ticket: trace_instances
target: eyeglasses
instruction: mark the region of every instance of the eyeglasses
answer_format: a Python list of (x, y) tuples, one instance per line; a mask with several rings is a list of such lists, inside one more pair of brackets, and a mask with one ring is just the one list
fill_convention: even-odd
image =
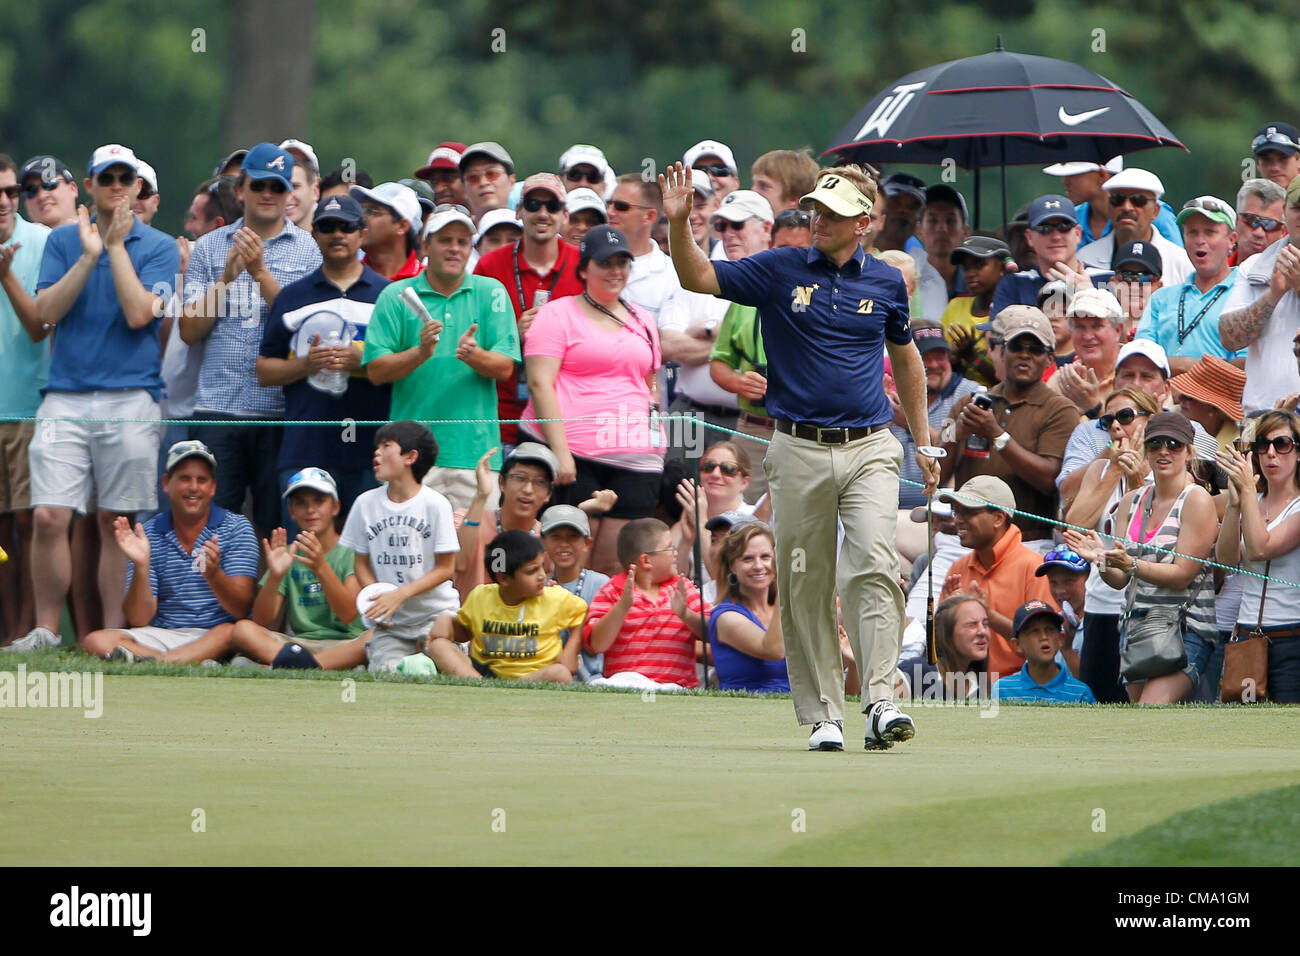
[(585, 181), (590, 184), (594, 185), (604, 182), (604, 177), (594, 169), (585, 173), (576, 168), (571, 168), (565, 171), (565, 179), (571, 182), (580, 182)]
[(1047, 353), (1047, 347), (1040, 341), (1029, 336), (1019, 336), (1006, 344), (1007, 351), (1014, 353), (1026, 353), (1035, 356), (1041, 356)]
[(1201, 198), (1194, 198), (1188, 201), (1183, 205), (1182, 210), (1201, 210), (1213, 212), (1225, 213), (1235, 217), (1235, 212), (1223, 202), (1212, 197), (1203, 199)]
[(1111, 192), (1109, 196), (1109, 205), (1113, 208), (1121, 207), (1127, 201), (1135, 208), (1139, 209), (1144, 207), (1150, 202), (1154, 201), (1151, 196), (1141, 193), (1128, 193)]
[(1283, 228), (1286, 224), (1281, 220), (1248, 213), (1240, 213), (1237, 218), (1247, 225), (1247, 226), (1267, 232), (1272, 232)]
[(1143, 410), (1128, 408), (1124, 408), (1115, 413), (1102, 415), (1097, 421), (1098, 427), (1103, 430), (1109, 430), (1114, 422), (1118, 421), (1120, 425), (1125, 426), (1130, 425), (1138, 415), (1148, 416), (1152, 413)]
[(545, 490), (551, 487), (551, 482), (549, 479), (531, 476), (525, 473), (512, 472), (507, 475), (507, 480), (519, 485), (530, 485), (541, 490)]
[(61, 177), (51, 180), (40, 180), (36, 183), (21, 187), (21, 194), (26, 199), (34, 199), (37, 195), (39, 191), (52, 191), (58, 187), (64, 181)]
[(315, 223), (313, 227), (315, 231), (323, 235), (328, 235), (340, 232), (347, 234), (353, 234), (360, 230), (361, 225), (357, 223), (345, 222), (339, 220), (327, 219)]
[(117, 183), (127, 187), (136, 183), (137, 175), (134, 171), (128, 170), (116, 174), (106, 170), (97, 174), (96, 179), (97, 184), (101, 187), (110, 187)]
[(1162, 449), (1173, 451), (1180, 449), (1184, 447), (1184, 443), (1176, 439), (1167, 437), (1155, 437), (1144, 440), (1144, 446), (1147, 451), (1158, 451)]
[[(25, 189), (16, 185), (12, 185), (10, 186), (6, 186), (0, 189), (10, 200), (17, 200), (21, 194), (25, 193)], [(35, 194), (35, 190), (33, 190), (33, 195)]]
[(1300, 150), (1300, 144), (1283, 133), (1274, 130), (1257, 136), (1251, 141), (1252, 152), (1257, 152), (1269, 144), (1285, 146), (1295, 149)]
[(289, 187), (284, 184), (284, 182), (278, 179), (253, 179), (248, 182), (248, 189), (255, 193), (259, 193), (269, 190), (274, 194), (279, 195), (283, 194), (289, 191)]
[(469, 185), (476, 185), (483, 182), (494, 182), (506, 175), (506, 170), (502, 167), (495, 167), (466, 174), (462, 177), (465, 183)]
[(1042, 235), (1047, 235), (1053, 232), (1063, 233), (1062, 234), (1070, 232), (1075, 228), (1077, 224), (1062, 220), (1058, 220), (1050, 222), (1042, 223), (1036, 226), (1031, 227), (1032, 230)]
[(796, 227), (807, 228), (810, 224), (811, 216), (807, 211), (794, 209), (786, 209), (777, 214), (774, 221), (774, 226), (778, 228), (787, 228)]
[(727, 462), (705, 462), (701, 464), (699, 469), (702, 474), (711, 474), (715, 469), (721, 472), (721, 474), (727, 477), (733, 477), (742, 472), (738, 465)]
[(522, 203), (524, 209), (529, 212), (536, 212), (544, 207), (550, 213), (555, 214), (560, 212), (564, 208), (564, 204), (561, 200), (554, 198), (544, 200), (533, 197), (531, 198), (525, 198)]
[(624, 200), (617, 199), (612, 201), (608, 204), (616, 210), (620, 212), (626, 212), (633, 208), (647, 209), (652, 207), (640, 204), (630, 203)]
[(1252, 443), (1251, 448), (1258, 456), (1266, 453), (1270, 446), (1279, 454), (1288, 454), (1296, 448), (1296, 441), (1290, 436), (1279, 436), (1272, 439), (1257, 437)]
[(1136, 272), (1122, 271), (1115, 274), (1116, 281), (1123, 282), (1145, 284), (1155, 281), (1158, 277), (1146, 272)]
[(644, 552), (649, 555), (672, 552), (674, 554), (678, 553), (678, 548), (675, 546), (669, 546), (669, 547), (652, 551)]
[(730, 229), (740, 232), (744, 229), (749, 220), (748, 219), (740, 222), (735, 222), (724, 219), (718, 219), (713, 225), (716, 232), (724, 235)]
[(695, 170), (702, 171), (713, 177), (726, 177), (734, 175), (730, 169), (724, 165), (719, 164), (715, 165), (704, 165), (692, 167)]

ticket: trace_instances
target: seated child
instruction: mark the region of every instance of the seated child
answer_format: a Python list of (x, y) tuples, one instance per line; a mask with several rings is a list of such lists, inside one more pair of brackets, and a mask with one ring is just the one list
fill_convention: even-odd
[(620, 531), (617, 541), (617, 560), (628, 569), (610, 580), (593, 599), (586, 624), (585, 638), (587, 647), (594, 653), (604, 653), (604, 676), (592, 683), (628, 686), (671, 685), (687, 688), (697, 687), (696, 644), (701, 632), (701, 600), (695, 586), (677, 573), (670, 528), (656, 518), (630, 520)]
[[(541, 514), (542, 544), (552, 565), (552, 577), (557, 585), (582, 599), (589, 606), (597, 593), (609, 580), (608, 575), (586, 568), (592, 541), (588, 516), (582, 509), (568, 505), (555, 505)], [(578, 669), (575, 675), (581, 682), (588, 683), (603, 675), (603, 655), (592, 653), (582, 646), (582, 634), (580, 629), (575, 632), (561, 631), (561, 639), (567, 644), (572, 635), (579, 647)]]
[[(561, 629), (580, 629), (588, 611), (585, 602), (559, 586), (547, 586), (541, 541), (523, 531), (504, 531), (491, 540), (484, 558), (485, 570), (494, 583), (477, 586), (464, 601), (453, 624), (451, 636), (432, 639), (426, 649), (440, 673), (478, 679), (483, 677), (568, 683), (577, 669), (577, 640), (562, 646)], [(468, 658), (459, 648), (458, 642), (471, 644)]]
[(1041, 702), (1072, 702), (1097, 703), (1089, 687), (1070, 675), (1068, 670), (1056, 663), (1055, 657), (1063, 642), (1061, 628), (1064, 618), (1044, 602), (1035, 600), (1022, 605), (1014, 615), (1013, 630), (1017, 644), (1026, 661), (1018, 673), (1000, 678), (994, 686), (993, 697), (1004, 701)]

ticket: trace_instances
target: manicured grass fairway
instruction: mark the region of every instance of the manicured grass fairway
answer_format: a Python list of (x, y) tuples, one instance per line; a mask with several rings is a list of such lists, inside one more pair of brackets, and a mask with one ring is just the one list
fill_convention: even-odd
[[(1052, 864), (1105, 846), (1182, 810), (1300, 781), (1300, 714), (1277, 707), (1158, 709), (1003, 707), (997, 717), (981, 718), (977, 710), (913, 707), (918, 738), (885, 754), (861, 751), (862, 716), (849, 717), (845, 754), (808, 753), (788, 700), (575, 692), (356, 681), (354, 703), (343, 703), (341, 679), (223, 679), (224, 670), (201, 676), (106, 676), (104, 714), (97, 721), (72, 710), (0, 709), (0, 816), (7, 821), (0, 864), (894, 864)], [(50, 655), (28, 663), (50, 669), (85, 666), (85, 658)], [(191, 832), (193, 809), (206, 812), (206, 833)], [(1106, 811), (1106, 833), (1093, 830), (1094, 808)], [(493, 832), (495, 810), (504, 810), (505, 832)], [(807, 832), (792, 831), (800, 809)], [(1172, 856), (1144, 862), (1200, 862)]]

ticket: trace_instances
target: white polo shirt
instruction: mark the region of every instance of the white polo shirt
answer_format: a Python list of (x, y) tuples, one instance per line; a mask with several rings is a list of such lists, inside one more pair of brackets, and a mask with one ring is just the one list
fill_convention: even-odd
[[(1289, 291), (1281, 297), (1257, 339), (1249, 345), (1245, 364), (1246, 378), (1242, 402), (1247, 411), (1272, 408), (1275, 399), (1300, 390), (1300, 373), (1292, 348), (1292, 340), (1300, 323), (1300, 299), (1294, 291)], [(1276, 259), (1290, 237), (1284, 236), (1261, 252), (1249, 258), (1239, 265), (1235, 281), (1224, 302), (1220, 317), (1254, 304), (1268, 289)]]

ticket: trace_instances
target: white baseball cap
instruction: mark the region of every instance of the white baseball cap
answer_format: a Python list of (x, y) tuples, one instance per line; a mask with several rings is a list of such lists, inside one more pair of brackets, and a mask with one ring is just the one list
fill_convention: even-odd
[(385, 182), (371, 189), (355, 185), (350, 187), (349, 195), (358, 201), (369, 200), (388, 207), (396, 212), (399, 216), (407, 221), (411, 229), (418, 231), (423, 221), (423, 217), (417, 193), (409, 187), (397, 182)]
[(425, 223), (421, 236), (422, 241), (454, 222), (459, 222), (465, 225), (473, 236), (476, 231), (475, 225), (467, 210), (463, 206), (445, 204), (436, 208)]
[(492, 229), (498, 226), (505, 225), (512, 226), (522, 231), (522, 224), (517, 218), (515, 211), (507, 208), (499, 208), (486, 211), (480, 220), (477, 233), (473, 237), (473, 244), (477, 247), (482, 238)]
[(1078, 289), (1069, 301), (1067, 315), (1072, 316), (1088, 316), (1116, 321), (1124, 317), (1124, 312), (1115, 296), (1109, 290), (1092, 287)]
[(692, 190), (700, 192), (707, 198), (712, 198), (715, 192), (711, 179), (707, 173), (693, 169), (690, 172)]
[(1166, 351), (1161, 345), (1152, 339), (1142, 338), (1136, 338), (1123, 346), (1119, 351), (1115, 365), (1116, 370), (1129, 358), (1135, 355), (1140, 355), (1146, 358), (1164, 373), (1165, 377), (1170, 378), (1171, 370)]
[(282, 498), (288, 498), (294, 492), (304, 488), (312, 489), (329, 495), (338, 500), (339, 496), (336, 483), (331, 475), (323, 469), (314, 466), (304, 468), (296, 472), (287, 482)]
[(586, 187), (580, 187), (568, 191), (565, 198), (567, 212), (571, 215), (576, 212), (583, 210), (593, 210), (599, 212), (605, 218), (607, 211), (605, 201), (593, 190)]
[(559, 169), (561, 173), (576, 165), (591, 165), (602, 178), (609, 168), (609, 164), (602, 150), (594, 146), (583, 144), (575, 144), (565, 151), (559, 159)]
[(286, 151), (295, 151), (301, 154), (313, 171), (319, 175), (319, 163), (314, 149), (306, 142), (296, 139), (290, 138), (279, 144), (279, 148)]
[(1103, 184), (1102, 188), (1108, 191), (1119, 190), (1139, 190), (1152, 192), (1158, 200), (1164, 195), (1164, 188), (1162, 182), (1155, 174), (1143, 169), (1135, 168), (1130, 168), (1117, 173)]
[(1077, 175), (1102, 170), (1115, 174), (1123, 170), (1123, 156), (1116, 156), (1104, 164), (1081, 162), (1067, 162), (1047, 166), (1041, 171), (1048, 175), (1062, 177)]
[(683, 157), (683, 165), (690, 169), (701, 156), (716, 156), (728, 167), (733, 175), (738, 175), (736, 163), (732, 150), (726, 145), (720, 142), (711, 140), (703, 140), (686, 150)]
[(137, 176), (145, 182), (156, 195), (159, 192), (156, 172), (152, 166), (142, 160), (138, 160)]
[(760, 194), (751, 190), (736, 190), (725, 196), (716, 212), (710, 217), (711, 221), (721, 218), (733, 222), (744, 222), (752, 218), (756, 218), (770, 224), (774, 219), (770, 204), (767, 199)]
[(88, 165), (87, 177), (94, 176), (110, 166), (119, 164), (127, 166), (138, 173), (139, 163), (134, 153), (130, 148), (117, 144), (108, 144), (95, 149)]

